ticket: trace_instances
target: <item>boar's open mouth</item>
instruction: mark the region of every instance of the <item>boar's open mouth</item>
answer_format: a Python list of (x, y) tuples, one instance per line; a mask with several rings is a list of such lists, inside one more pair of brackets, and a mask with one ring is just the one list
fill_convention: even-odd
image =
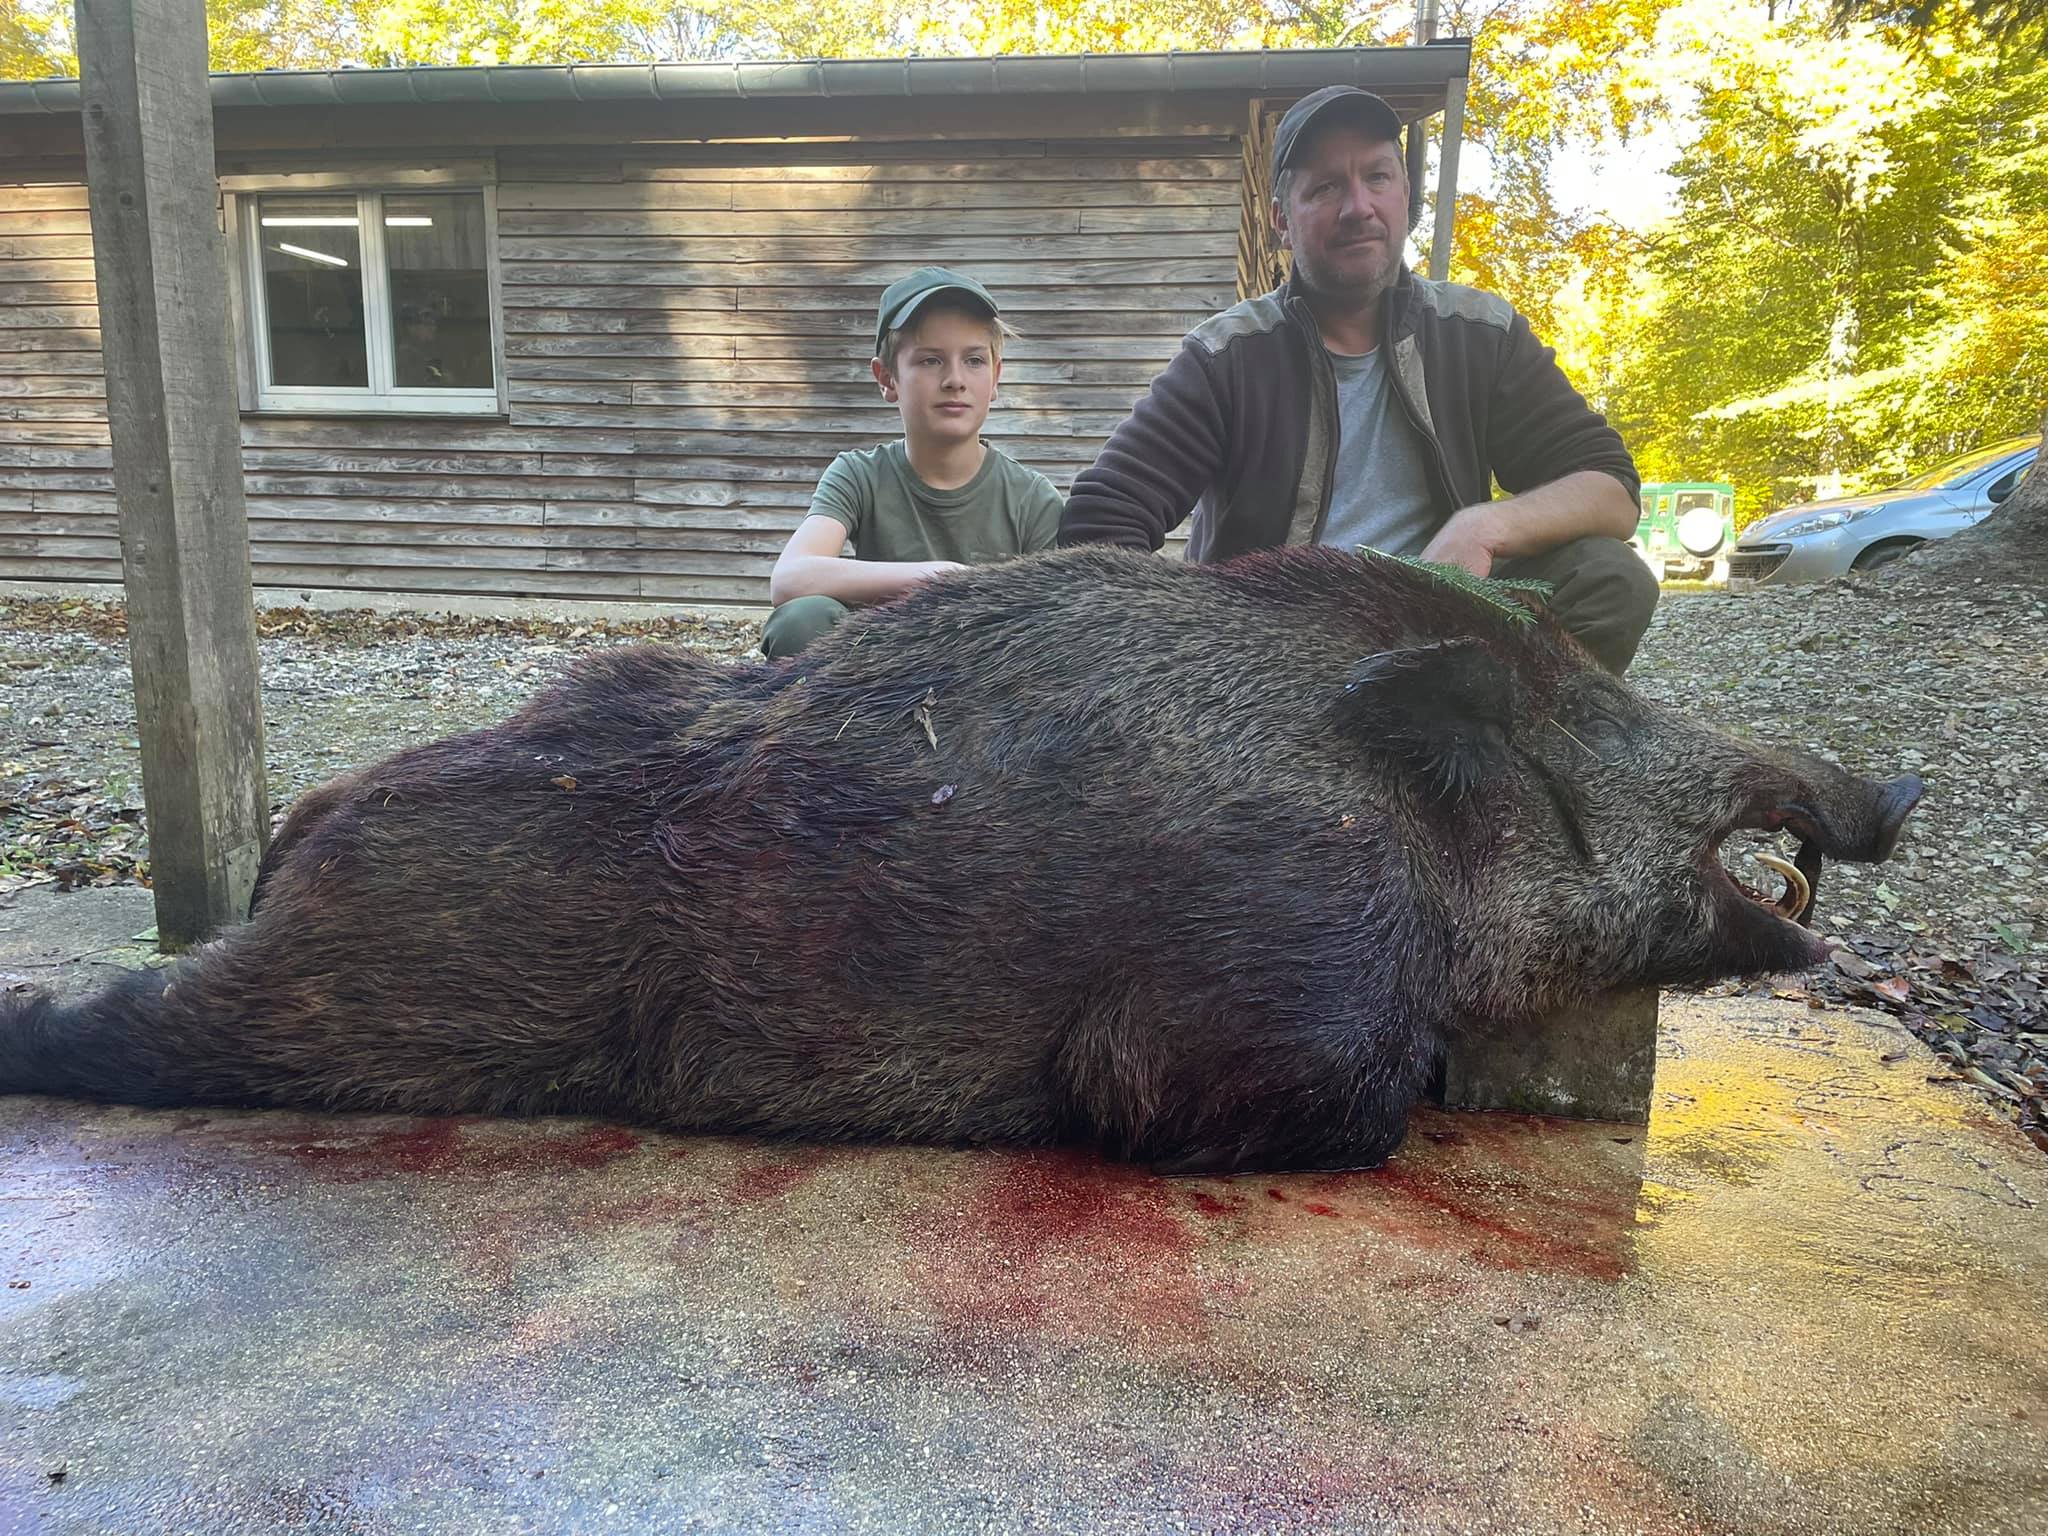
[[(1707, 859), (1711, 875), (1718, 875), (1746, 904), (1789, 923), (1811, 925), (1824, 857), (1874, 863), (1890, 857), (1904, 822), (1925, 790), (1919, 778), (1908, 775), (1880, 785), (1849, 779), (1834, 795), (1845, 802), (1832, 807), (1832, 814), (1805, 800), (1761, 798), (1711, 840)], [(1754, 861), (1778, 876), (1784, 888), (1774, 896), (1757, 889), (1730, 871), (1722, 859), (1722, 845), (1733, 833), (1749, 830), (1769, 835), (1787, 831), (1800, 843), (1797, 858), (1791, 862), (1768, 850), (1752, 851)]]
[[(1790, 922), (1803, 923), (1812, 909), (1816, 883), (1795, 863), (1768, 851), (1752, 850), (1748, 855), (1753, 862), (1777, 874), (1783, 882), (1783, 889), (1775, 898), (1753, 886), (1727, 867), (1725, 861), (1717, 858), (1716, 864), (1720, 872), (1743, 898)], [(1815, 845), (1802, 842), (1800, 851), (1802, 862)], [(1817, 867), (1820, 856), (1815, 851), (1811, 862)]]

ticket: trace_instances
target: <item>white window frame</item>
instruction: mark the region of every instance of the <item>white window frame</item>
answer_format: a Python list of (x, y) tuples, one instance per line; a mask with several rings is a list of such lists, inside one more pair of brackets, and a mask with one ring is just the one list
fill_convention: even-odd
[[(237, 323), (243, 327), (243, 409), (250, 413), (308, 415), (508, 415), (495, 184), (401, 187), (282, 187), (225, 194), (227, 223), (239, 253)], [(473, 390), (396, 385), (390, 290), (381, 202), (387, 193), (400, 196), (431, 193), (479, 196), (483, 210), (494, 385)], [(263, 198), (309, 195), (356, 198), (363, 285), (369, 385), (360, 389), (272, 384), (266, 286), (262, 267), (260, 203)]]

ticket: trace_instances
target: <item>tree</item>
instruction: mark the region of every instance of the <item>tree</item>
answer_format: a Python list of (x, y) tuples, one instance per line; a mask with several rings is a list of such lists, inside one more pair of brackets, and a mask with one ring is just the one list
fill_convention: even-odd
[(2030, 429), (2042, 406), (2035, 380), (2048, 376), (2048, 338), (2040, 323), (2048, 282), (2041, 260), (2048, 76), (2040, 59), (1995, 48), (1968, 20), (1938, 48), (1912, 48), (1868, 26), (1832, 36), (1820, 6), (1762, 8), (1718, 0), (1690, 0), (1667, 15), (1656, 53), (1691, 130), (1676, 168), (1680, 211), (1668, 226), (1648, 233), (1646, 258), (1604, 310), (1611, 408), (1651, 477), (1732, 479), (1745, 517), (1816, 492), (1888, 484), (1931, 461)]
[[(1008, 52), (1104, 52), (1372, 41), (1372, 24), (1340, 4), (1320, 6), (1298, 0), (1157, 0), (1133, 6), (1106, 0), (784, 0), (600, 0), (595, 5), (578, 0), (207, 0), (211, 65), (220, 70), (369, 66), (506, 64), (737, 57), (831, 57)], [(0, 79), (76, 73), (65, 0), (0, 0)], [(1413, 8), (1388, 0), (1367, 12)]]
[[(1635, 258), (1641, 248), (1606, 220), (1560, 204), (1555, 191), (1555, 167), (1562, 152), (1622, 141), (1649, 124), (1662, 108), (1640, 80), (1635, 60), (1675, 0), (1450, 0), (1441, 11), (1439, 34), (1468, 37), (1474, 48), (1464, 130), (1467, 155), (1458, 202), (1453, 277), (1510, 298), (1542, 335), (1553, 336), (1568, 326), (1557, 302), (1583, 276)], [(1405, 27), (1388, 40), (1406, 40)]]
[[(1938, 32), (1951, 22), (1958, 5), (1952, 0), (1834, 0), (1833, 13), (1838, 24), (1857, 22), (1895, 26), (1924, 36)], [(1967, 0), (1965, 8), (1986, 35), (2007, 42), (2048, 24), (2048, 0)]]
[[(2000, 52), (2001, 76), (1995, 99), (1979, 117), (1986, 137), (1995, 147), (1985, 158), (1983, 184), (1967, 199), (1960, 249), (1935, 338), (1942, 364), (1932, 380), (1940, 405), (1996, 421), (2001, 397), (2008, 394), (2042, 411), (2039, 428), (2048, 433), (2048, 251), (2048, 60), (2039, 51), (2008, 43)], [(2048, 583), (2048, 470), (2040, 458), (2006, 503), (1965, 533), (1920, 551), (1906, 564), (1938, 577), (1969, 564), (2038, 584)]]
[(0, 79), (30, 79), (76, 75), (77, 65), (68, 25), (68, 7), (60, 18), (54, 5), (28, 0), (0, 0)]

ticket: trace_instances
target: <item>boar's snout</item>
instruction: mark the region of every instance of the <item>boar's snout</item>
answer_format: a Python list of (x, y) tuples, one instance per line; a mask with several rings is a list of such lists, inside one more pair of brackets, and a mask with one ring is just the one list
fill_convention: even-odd
[(1910, 773), (1878, 784), (1821, 764), (1813, 764), (1804, 774), (1808, 796), (1775, 810), (1768, 821), (1772, 829), (1782, 827), (1827, 856), (1853, 862), (1876, 863), (1890, 858), (1904, 823), (1924, 793), (1924, 782)]
[(1877, 837), (1870, 855), (1874, 862), (1890, 858), (1906, 819), (1922, 797), (1925, 787), (1923, 781), (1915, 775), (1908, 774), (1892, 779), (1881, 787), (1882, 792), (1877, 810)]
[(1876, 863), (1890, 858), (1905, 821), (1924, 793), (1924, 782), (1910, 773), (1882, 783), (1861, 779), (1813, 758), (1801, 762), (1801, 794), (1770, 811), (1763, 819), (1765, 830), (1788, 830), (1798, 838), (1800, 846), (1794, 866), (1763, 860), (1787, 876), (1788, 890), (1775, 907), (1780, 915), (1809, 927), (1814, 924), (1824, 856), (1853, 862)]

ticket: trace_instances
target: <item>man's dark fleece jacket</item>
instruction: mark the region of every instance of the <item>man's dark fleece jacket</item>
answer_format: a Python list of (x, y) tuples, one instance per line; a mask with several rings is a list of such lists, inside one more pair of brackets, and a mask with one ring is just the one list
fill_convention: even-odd
[[(1335, 375), (1313, 317), (1292, 281), (1217, 315), (1193, 332), (1087, 470), (1077, 477), (1060, 526), (1061, 544), (1105, 542), (1155, 551), (1193, 507), (1190, 559), (1218, 561), (1255, 548), (1319, 541), (1329, 512), (1339, 433)], [(1639, 476), (1617, 433), (1578, 394), (1523, 317), (1503, 300), (1472, 288), (1418, 278), (1406, 270), (1384, 299), (1379, 333), (1394, 390), (1424, 446), (1440, 525), (1459, 509), (1491, 499), (1493, 481), (1513, 495), (1584, 469), (1609, 473), (1636, 497)]]

